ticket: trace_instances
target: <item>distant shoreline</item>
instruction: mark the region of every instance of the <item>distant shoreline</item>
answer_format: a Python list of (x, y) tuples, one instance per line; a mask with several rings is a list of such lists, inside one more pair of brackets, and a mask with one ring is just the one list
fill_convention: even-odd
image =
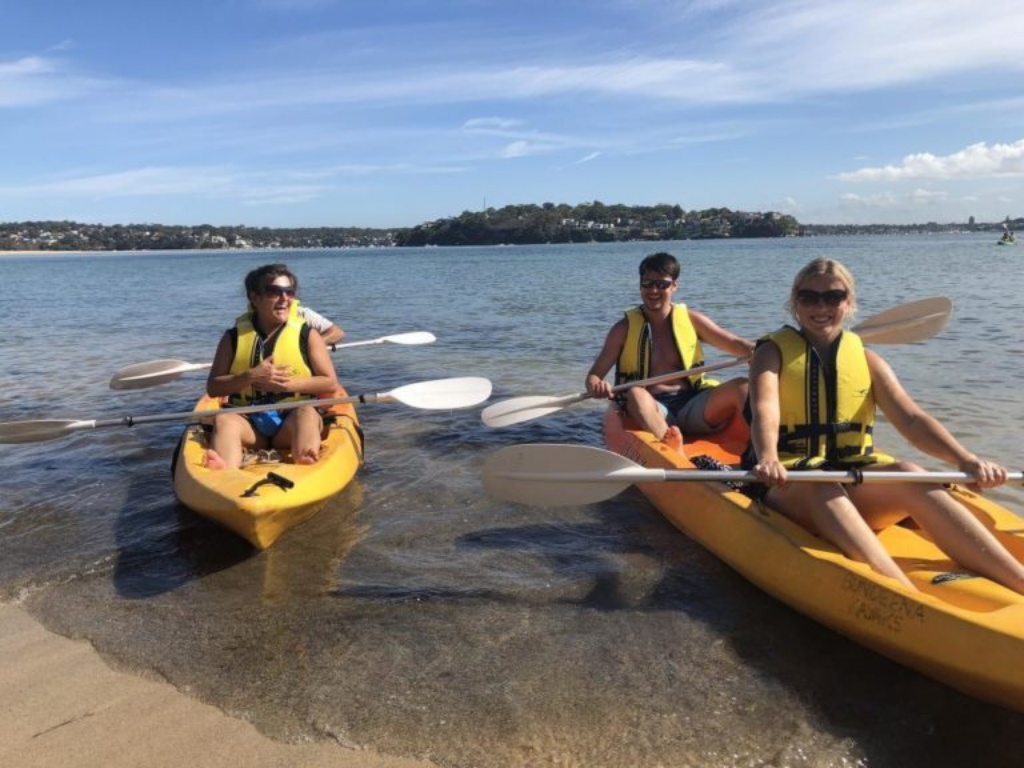
[[(772, 239), (777, 238), (722, 237), (718, 238), (690, 238), (659, 240), (649, 239), (602, 241), (527, 243), (475, 244), (446, 245), (442, 246), (430, 244), (416, 246), (406, 245), (368, 245), (258, 246), (203, 248), (167, 248), (111, 250), (101, 249), (73, 250), (40, 249), (20, 250), (0, 250), (0, 259), (30, 256), (79, 256), (102, 255), (200, 253), (206, 254), (225, 253), (235, 254), (249, 252), (254, 254), (270, 252), (297, 252), (335, 250), (339, 251), (389, 248), (413, 250), (418, 248), (507, 247), (530, 247), (556, 245), (604, 245), (614, 242), (620, 243), (637, 242), (655, 243), (662, 242), (696, 242), (712, 240), (725, 241)], [(898, 237), (943, 235), (982, 236), (1000, 232), (987, 229), (952, 229), (936, 231), (919, 230), (897, 231), (806, 232), (792, 238), (801, 239), (824, 237)]]

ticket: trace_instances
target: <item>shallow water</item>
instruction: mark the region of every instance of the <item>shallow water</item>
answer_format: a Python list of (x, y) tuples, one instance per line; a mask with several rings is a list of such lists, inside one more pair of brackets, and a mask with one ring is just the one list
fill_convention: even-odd
[[(479, 422), (479, 409), (434, 413), (393, 405), (362, 406), (368, 461), (353, 484), (315, 518), (260, 554), (174, 502), (168, 469), (179, 424), (97, 429), (52, 442), (0, 447), (0, 598), (20, 600), (56, 632), (87, 639), (118, 665), (161, 675), (183, 690), (286, 740), (325, 738), (457, 766), (797, 766), (1018, 765), (1021, 716), (976, 702), (840, 638), (768, 598), (672, 528), (634, 491), (589, 507), (545, 510), (492, 502), (480, 492), (479, 467), (487, 452), (515, 442), (600, 443), (600, 405), (587, 403), (512, 430), (489, 430)], [(948, 328), (933, 341), (883, 349), (910, 391), (974, 449), (1018, 468), (1021, 464), (1019, 379), (1024, 361), (1014, 256), (984, 236), (951, 236), (447, 249), (37, 256), (0, 259), (10, 321), (3, 347), (8, 373), (0, 404), (2, 419), (103, 418), (187, 410), (202, 388), (201, 375), (144, 392), (110, 392), (106, 381), (122, 365), (157, 358), (208, 361), (220, 333), (242, 305), (241, 278), (254, 265), (284, 259), (298, 272), (302, 299), (344, 326), (353, 340), (412, 330), (432, 330), (439, 342), (423, 347), (378, 346), (336, 354), (341, 379), (352, 392), (379, 392), (418, 380), (478, 374), (494, 381), (494, 400), (517, 395), (576, 393), (609, 325), (636, 299), (636, 264), (653, 249), (673, 250), (684, 263), (681, 297), (735, 331), (754, 337), (786, 320), (782, 305), (794, 271), (816, 254), (841, 258), (858, 276), (862, 317), (925, 295), (949, 294), (956, 310)], [(883, 424), (881, 441), (901, 455), (915, 456)], [(1003, 490), (994, 498), (1024, 513), (1020, 490)]]

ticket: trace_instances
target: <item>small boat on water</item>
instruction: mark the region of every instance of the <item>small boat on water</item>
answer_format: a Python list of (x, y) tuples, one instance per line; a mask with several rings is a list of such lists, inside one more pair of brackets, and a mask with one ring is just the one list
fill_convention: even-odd
[(1008, 245), (1015, 245), (1017, 241), (1016, 240), (1015, 236), (1011, 236), (1008, 238), (1004, 236), (1004, 237), (997, 241), (997, 245), (1005, 246)]
[[(201, 424), (192, 424), (186, 427), (173, 464), (174, 491), (181, 503), (198, 513), (219, 523), (247, 540), (257, 549), (266, 549), (286, 531), (311, 518), (352, 480), (362, 462), (363, 440), (354, 406), (350, 403), (333, 404), (327, 411), (328, 433), (322, 444), (320, 458), (315, 464), (305, 465), (292, 463), (289, 452), (264, 452), (238, 469), (211, 470), (202, 465), (207, 445), (207, 427)], [(223, 406), (221, 399), (202, 396), (193, 410), (202, 411), (214, 410)], [(342, 398), (346, 396), (344, 389), (340, 388), (327, 397)]]
[[(881, 542), (921, 592), (912, 592), (864, 564), (849, 559), (836, 548), (780, 514), (723, 483), (687, 482), (640, 483), (636, 487), (675, 525), (761, 589), (809, 617), (894, 660), (978, 698), (1024, 712), (1024, 596), (955, 566), (911, 521), (895, 525), (879, 533)], [(736, 465), (747, 440), (747, 427), (739, 418), (714, 438), (686, 441), (684, 456), (632, 425), (617, 407), (611, 406), (604, 417), (604, 438), (609, 449), (645, 467), (656, 469), (693, 469), (706, 463), (698, 457), (707, 457), (723, 464)], [(963, 487), (955, 486), (950, 491), (997, 536), (1018, 559), (1024, 560), (1024, 520), (1009, 510)]]

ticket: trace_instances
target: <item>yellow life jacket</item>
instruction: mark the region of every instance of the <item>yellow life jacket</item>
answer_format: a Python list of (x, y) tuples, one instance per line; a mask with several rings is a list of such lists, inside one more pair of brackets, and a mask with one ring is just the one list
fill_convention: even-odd
[[(290, 307), (288, 320), (277, 332), (272, 348), (272, 356), (276, 365), (289, 365), (293, 377), (307, 377), (312, 375), (312, 371), (305, 359), (302, 341), (302, 331), (305, 321), (298, 313), (299, 301), (293, 300)], [(253, 325), (253, 312), (251, 309), (236, 318), (235, 325), (237, 336), (234, 358), (229, 371), (233, 374), (241, 373), (256, 366), (265, 359), (264, 342)], [(232, 395), (228, 398), (232, 405), (243, 405), (255, 402), (281, 402), (308, 399), (309, 396), (290, 393), (266, 393), (257, 391), (252, 386), (243, 391)]]
[(895, 462), (891, 456), (874, 451), (872, 439), (876, 405), (873, 395), (870, 372), (862, 340), (855, 333), (844, 331), (830, 349), (831, 360), (825, 365), (807, 339), (796, 329), (786, 326), (766, 337), (777, 345), (781, 354), (779, 381), (780, 420), (778, 451), (781, 462), (789, 468), (811, 468), (825, 464), (844, 466)]
[[(627, 335), (619, 356), (616, 369), (616, 384), (649, 378), (652, 341), (650, 325), (640, 306), (626, 311), (625, 316), (628, 323)], [(673, 339), (684, 369), (698, 367), (704, 364), (703, 350), (695, 328), (691, 321), (685, 304), (675, 304), (670, 315)], [(718, 382), (706, 381), (701, 373), (687, 378), (695, 390), (714, 385)]]

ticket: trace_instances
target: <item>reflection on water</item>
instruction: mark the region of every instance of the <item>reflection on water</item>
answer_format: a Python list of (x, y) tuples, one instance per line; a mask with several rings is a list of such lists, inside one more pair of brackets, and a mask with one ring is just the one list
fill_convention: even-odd
[[(582, 509), (531, 509), (490, 501), (479, 490), (479, 466), (486, 452), (514, 442), (599, 443), (600, 405), (583, 402), (561, 413), (508, 431), (488, 430), (476, 410), (434, 413), (389, 404), (362, 407), (367, 462), (354, 483), (311, 520), (262, 553), (174, 502), (169, 457), (181, 425), (101, 429), (49, 443), (0, 447), (0, 596), (27, 596), (28, 608), (57, 631), (86, 639), (121, 664), (158, 672), (180, 688), (285, 739), (325, 738), (459, 766), (782, 765), (1018, 765), (1020, 716), (980, 704), (860, 648), (773, 602), (672, 528), (635, 491)], [(203, 382), (200, 375), (157, 390), (112, 393), (105, 387), (113, 369), (159, 356), (204, 362), (240, 305), (240, 277), (259, 262), (286, 259), (300, 274), (304, 301), (343, 324), (352, 340), (412, 330), (432, 330), (439, 341), (427, 347), (379, 347), (336, 353), (340, 376), (352, 393), (380, 391), (413, 381), (464, 375), (488, 376), (496, 399), (525, 394), (569, 394), (580, 391), (584, 374), (616, 314), (635, 300), (636, 265), (652, 244), (614, 246), (237, 254), (176, 254), (1, 260), (16, 324), (4, 352), (14, 380), (0, 395), (3, 419), (98, 418), (188, 410)], [(957, 309), (948, 329), (933, 341), (883, 350), (909, 389), (977, 451), (1019, 466), (1021, 343), (1015, 282), (991, 279), (1014, 265), (981, 239), (939, 237), (660, 244), (683, 258), (682, 298), (739, 333), (754, 337), (785, 321), (782, 305), (793, 272), (814, 255), (845, 259), (858, 277), (863, 316), (927, 295), (949, 294)], [(914, 455), (882, 424), (880, 441), (902, 455)], [(1002, 490), (994, 498), (1022, 511), (1020, 491)], [(118, 287), (117, 302), (96, 302), (98, 286)], [(37, 327), (49, 328), (45, 355), (38, 352)], [(409, 275), (396, 294), (395, 273)]]

